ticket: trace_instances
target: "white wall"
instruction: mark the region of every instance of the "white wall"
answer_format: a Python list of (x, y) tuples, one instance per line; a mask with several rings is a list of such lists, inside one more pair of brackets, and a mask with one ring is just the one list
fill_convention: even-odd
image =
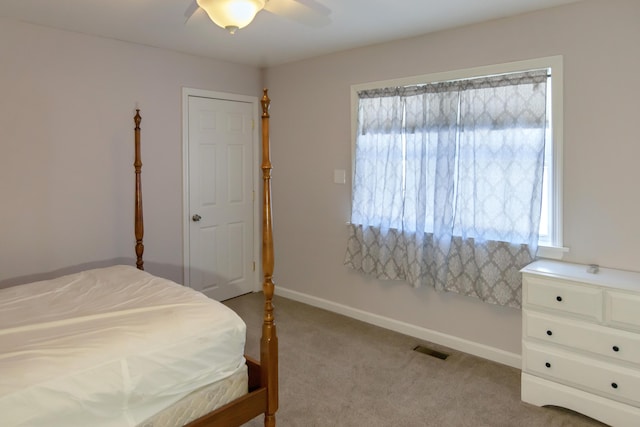
[(67, 271), (75, 266), (96, 265), (114, 260), (131, 262), (134, 257), (133, 216), (134, 175), (133, 170), (133, 117), (136, 106), (142, 110), (142, 147), (146, 258), (147, 271), (182, 281), (182, 224), (181, 91), (183, 86), (260, 97), (262, 76), (259, 69), (216, 61), (159, 49), (2, 20), (0, 27), (0, 283), (15, 283), (38, 274), (54, 271)]
[(350, 210), (350, 185), (333, 184), (333, 169), (351, 170), (350, 112), (350, 85), (354, 84), (557, 55), (564, 55), (564, 173), (564, 244), (570, 248), (565, 260), (640, 271), (640, 189), (640, 142), (637, 129), (640, 94), (640, 49), (640, 1), (594, 0), (396, 42), (348, 51), (268, 69), (265, 76), (272, 100), (273, 187), (276, 261), (275, 278), (281, 289), (325, 305), (358, 310), (432, 332), (488, 346), (516, 356), (520, 353), (521, 324), (520, 310), (488, 305), (471, 298), (371, 279), (349, 271), (342, 263), (346, 245), (346, 226)]

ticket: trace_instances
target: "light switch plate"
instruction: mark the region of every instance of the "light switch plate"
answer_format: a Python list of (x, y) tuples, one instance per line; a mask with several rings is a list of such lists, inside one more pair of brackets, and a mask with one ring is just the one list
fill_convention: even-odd
[(346, 182), (346, 171), (342, 169), (335, 169), (334, 172), (334, 183), (339, 184), (345, 184)]

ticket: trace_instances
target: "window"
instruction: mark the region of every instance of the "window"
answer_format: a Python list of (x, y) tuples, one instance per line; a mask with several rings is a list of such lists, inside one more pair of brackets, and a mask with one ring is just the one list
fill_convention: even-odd
[(344, 264), (362, 273), (384, 280), (401, 280), (416, 286), (431, 286), (438, 290), (476, 297), (489, 303), (515, 307), (521, 307), (521, 269), (537, 256), (550, 257), (544, 250), (555, 247), (557, 254), (561, 254), (561, 205), (562, 65), (560, 56), (352, 87), (354, 107), (354, 163), (352, 209)]
[[(406, 79), (352, 86), (353, 120), (353, 158), (356, 162), (355, 136), (358, 131), (358, 109), (368, 102), (375, 103), (374, 108), (385, 108), (395, 112), (391, 116), (396, 117), (384, 123), (384, 129), (375, 130), (382, 133), (400, 133), (403, 137), (394, 140), (393, 144), (400, 144), (394, 156), (385, 159), (384, 163), (366, 166), (385, 173), (379, 174), (380, 179), (396, 178), (402, 180), (401, 191), (394, 193), (393, 198), (405, 197), (404, 191), (409, 186), (415, 185), (415, 180), (425, 180), (424, 176), (417, 177), (413, 174), (407, 174), (407, 164), (413, 158), (424, 154), (413, 153), (417, 146), (406, 139), (411, 139), (416, 132), (422, 132), (421, 138), (435, 139), (438, 133), (449, 131), (453, 121), (460, 134), (456, 138), (458, 145), (464, 139), (465, 126), (461, 126), (460, 98), (441, 94), (451, 86), (467, 85), (477, 81), (488, 81), (489, 77), (541, 70), (547, 73), (546, 84), (546, 108), (547, 112), (540, 225), (539, 229), (538, 256), (554, 258), (561, 258), (563, 250), (562, 245), (561, 173), (562, 155), (562, 61), (560, 56), (417, 77)], [(406, 107), (409, 102), (426, 102), (424, 97), (411, 98), (411, 91), (419, 92), (427, 85), (433, 86), (435, 91), (440, 91), (437, 103), (451, 103), (445, 116), (428, 129), (426, 137), (424, 128), (418, 131), (415, 125), (416, 118), (407, 115), (407, 111), (415, 111), (414, 107)], [(517, 131), (507, 125), (482, 132), (481, 138), (472, 142), (484, 144), (482, 149), (474, 151), (474, 156), (486, 156), (490, 167), (500, 168), (500, 160), (496, 159), (493, 144), (498, 144), (510, 133), (511, 140), (527, 141), (527, 133), (538, 131), (523, 125)], [(406, 221), (409, 217), (422, 214), (423, 210), (406, 209), (408, 204), (381, 200), (379, 216), (393, 216), (389, 223), (394, 228), (394, 222), (402, 221), (403, 228), (412, 221)], [(483, 238), (501, 240), (512, 239), (499, 221), (492, 220), (489, 214), (484, 217), (475, 216), (471, 220)], [(374, 89), (388, 91), (402, 91), (405, 96), (402, 102), (393, 101), (391, 96), (386, 98), (359, 99), (363, 93)], [(456, 168), (455, 174), (466, 173), (464, 159), (458, 155), (448, 167)], [(430, 232), (433, 228), (433, 219), (428, 208), (424, 216), (425, 225), (424, 230)], [(355, 207), (352, 213), (352, 222), (364, 225), (364, 219)], [(455, 198), (457, 192), (469, 190), (454, 186), (450, 190), (456, 203), (461, 203), (468, 198)], [(522, 145), (515, 150), (520, 157), (532, 152)], [(380, 139), (372, 138), (369, 149), (375, 150), (375, 144), (380, 143)], [(359, 135), (361, 145), (368, 143), (367, 135)], [(430, 186), (428, 192), (441, 191), (436, 187)], [(374, 194), (364, 194), (367, 199), (378, 197)], [(509, 224), (517, 229), (519, 224)], [(515, 139), (513, 132), (519, 132)], [(354, 169), (361, 165), (354, 164)]]

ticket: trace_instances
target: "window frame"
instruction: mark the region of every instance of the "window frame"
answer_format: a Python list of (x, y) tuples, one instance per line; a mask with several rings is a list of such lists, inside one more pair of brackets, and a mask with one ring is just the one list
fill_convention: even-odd
[(549, 170), (552, 181), (550, 189), (552, 193), (548, 199), (551, 205), (549, 209), (550, 232), (549, 239), (540, 241), (537, 256), (544, 258), (561, 259), (568, 248), (563, 247), (563, 94), (563, 57), (560, 55), (519, 61), (441, 72), (402, 78), (371, 82), (351, 85), (351, 149), (352, 183), (355, 170), (355, 160), (357, 129), (358, 105), (358, 92), (364, 90), (414, 85), (451, 80), (467, 79), (492, 75), (546, 68), (551, 70), (552, 137), (551, 166)]

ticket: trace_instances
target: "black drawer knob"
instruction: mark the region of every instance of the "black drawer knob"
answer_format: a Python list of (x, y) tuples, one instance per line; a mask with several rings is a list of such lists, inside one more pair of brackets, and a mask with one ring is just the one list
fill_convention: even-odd
[(554, 333), (550, 330), (547, 330), (546, 333), (548, 336), (552, 336), (553, 334)]
[(562, 302), (563, 298), (561, 296), (557, 296), (556, 299), (558, 302)]
[(549, 368), (551, 367), (551, 364), (548, 362), (546, 362), (545, 365), (548, 369)]
[(612, 348), (614, 352), (619, 352), (620, 348), (619, 350), (619, 347), (614, 345)]
[(618, 384), (614, 382), (611, 384), (612, 389), (613, 388), (616, 389), (618, 388)]

